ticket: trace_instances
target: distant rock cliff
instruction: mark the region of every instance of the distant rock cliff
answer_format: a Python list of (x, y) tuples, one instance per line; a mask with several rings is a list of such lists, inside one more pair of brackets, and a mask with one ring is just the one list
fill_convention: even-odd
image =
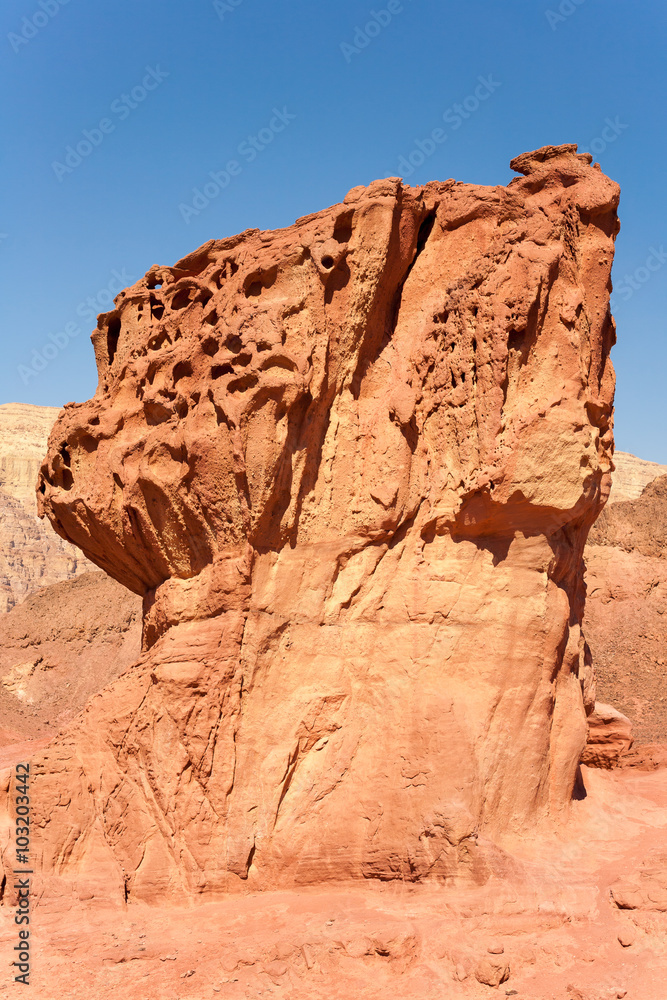
[(6, 612), (38, 588), (71, 578), (81, 572), (94, 568), (77, 548), (59, 538), (46, 520), (40, 520), (37, 515), (35, 495), (37, 476), (50, 430), (60, 411), (56, 408), (34, 406), (22, 404), (0, 404), (0, 612)]
[(647, 461), (625, 452), (615, 451), (614, 456), (614, 464), (615, 468), (612, 487), (608, 503), (614, 503), (638, 499), (647, 485), (659, 477), (667, 475), (667, 465), (661, 465), (655, 462)]

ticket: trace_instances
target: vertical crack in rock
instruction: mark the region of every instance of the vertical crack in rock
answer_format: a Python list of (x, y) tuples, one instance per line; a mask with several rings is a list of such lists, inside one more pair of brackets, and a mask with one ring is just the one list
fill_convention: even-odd
[[(394, 177), (352, 190), (343, 202), (276, 232), (251, 231), (209, 242), (172, 266), (157, 266), (119, 295), (92, 335), (100, 381), (93, 400), (67, 406), (53, 430), (38, 487), (39, 511), (92, 561), (144, 599), (144, 657), (94, 700), (75, 724), (41, 753), (34, 791), (43, 877), (55, 871), (82, 890), (142, 900), (355, 878), (486, 879), (498, 856), (479, 845), (543, 822), (564, 822), (572, 795), (582, 795), (578, 766), (595, 691), (583, 633), (583, 544), (608, 492), (611, 467), (614, 327), (609, 300), (619, 188), (572, 145), (526, 152), (511, 163), (520, 175), (505, 186), (485, 187), (445, 181), (410, 189)], [(70, 842), (73, 823), (87, 836)]]

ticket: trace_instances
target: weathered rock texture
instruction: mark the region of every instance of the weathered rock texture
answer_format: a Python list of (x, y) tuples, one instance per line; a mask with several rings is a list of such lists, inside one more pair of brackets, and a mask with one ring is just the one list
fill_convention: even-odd
[(33, 786), (41, 872), (120, 899), (358, 878), (487, 878), (492, 855), (477, 842), (564, 817), (571, 798), (594, 698), (590, 662), (583, 636), (583, 542), (609, 491), (614, 328), (608, 304), (619, 189), (571, 145), (521, 155), (511, 165), (524, 176), (501, 188), (443, 182), (412, 189), (391, 178), (351, 191), (343, 203), (276, 232), (255, 232), (209, 243), (172, 267), (156, 267), (118, 298), (93, 335), (99, 373), (98, 392), (87, 404), (69, 405), (53, 431), (40, 485), (41, 508), (60, 532), (107, 572), (144, 597), (144, 655), (140, 664), (90, 703), (80, 721), (35, 760)]
[(0, 612), (8, 611), (36, 589), (68, 579), (93, 568), (76, 547), (58, 537), (47, 521), (38, 519), (35, 498), (35, 484), (50, 430), (59, 412), (57, 408), (31, 406), (24, 404), (0, 404)]

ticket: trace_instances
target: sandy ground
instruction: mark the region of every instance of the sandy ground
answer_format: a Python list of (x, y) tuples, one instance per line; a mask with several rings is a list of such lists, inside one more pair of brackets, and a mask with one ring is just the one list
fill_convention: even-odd
[[(665, 1000), (667, 989), (667, 767), (650, 773), (627, 769), (605, 772), (584, 768), (587, 798), (574, 803), (571, 821), (559, 837), (509, 838), (497, 855), (496, 873), (485, 885), (408, 885), (376, 882), (287, 892), (247, 893), (185, 907), (130, 904), (124, 909), (108, 909), (102, 900), (79, 900), (45, 895), (35, 906), (31, 924), (31, 994), (41, 1000), (121, 997), (125, 1000), (280, 997), (300, 1000), (368, 997), (377, 1000), (451, 1000), (514, 996), (526, 1000)], [(23, 986), (12, 981), (11, 956), (16, 937), (12, 908), (0, 908), (0, 953), (4, 970), (0, 996), (18, 995)], [(620, 909), (612, 893), (626, 905)]]

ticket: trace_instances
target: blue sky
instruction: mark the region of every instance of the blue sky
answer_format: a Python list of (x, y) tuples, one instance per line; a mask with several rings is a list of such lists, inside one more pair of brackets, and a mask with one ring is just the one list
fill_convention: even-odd
[[(180, 0), (9, 0), (0, 18), (3, 153), (0, 210), (0, 255), (2, 279), (0, 400), (55, 405), (92, 396), (97, 382), (89, 333), (118, 288), (137, 279), (154, 263), (171, 263), (207, 240), (254, 227), (275, 228), (341, 200), (350, 188), (388, 174), (404, 174), (411, 184), (449, 178), (484, 184), (508, 183), (510, 158), (548, 143), (579, 142), (622, 187), (613, 306), (618, 325), (616, 447), (667, 464), (665, 425), (667, 214), (664, 51), (667, 8), (658, 0), (632, 5), (625, 0), (475, 0), (454, 4), (437, 0), (340, 0), (334, 5), (305, 0)], [(430, 133), (442, 125), (447, 137), (410, 176), (400, 166)], [(474, 94), (482, 76), (491, 92), (457, 127), (455, 106)], [(48, 346), (48, 357), (37, 375), (23, 373)]]

